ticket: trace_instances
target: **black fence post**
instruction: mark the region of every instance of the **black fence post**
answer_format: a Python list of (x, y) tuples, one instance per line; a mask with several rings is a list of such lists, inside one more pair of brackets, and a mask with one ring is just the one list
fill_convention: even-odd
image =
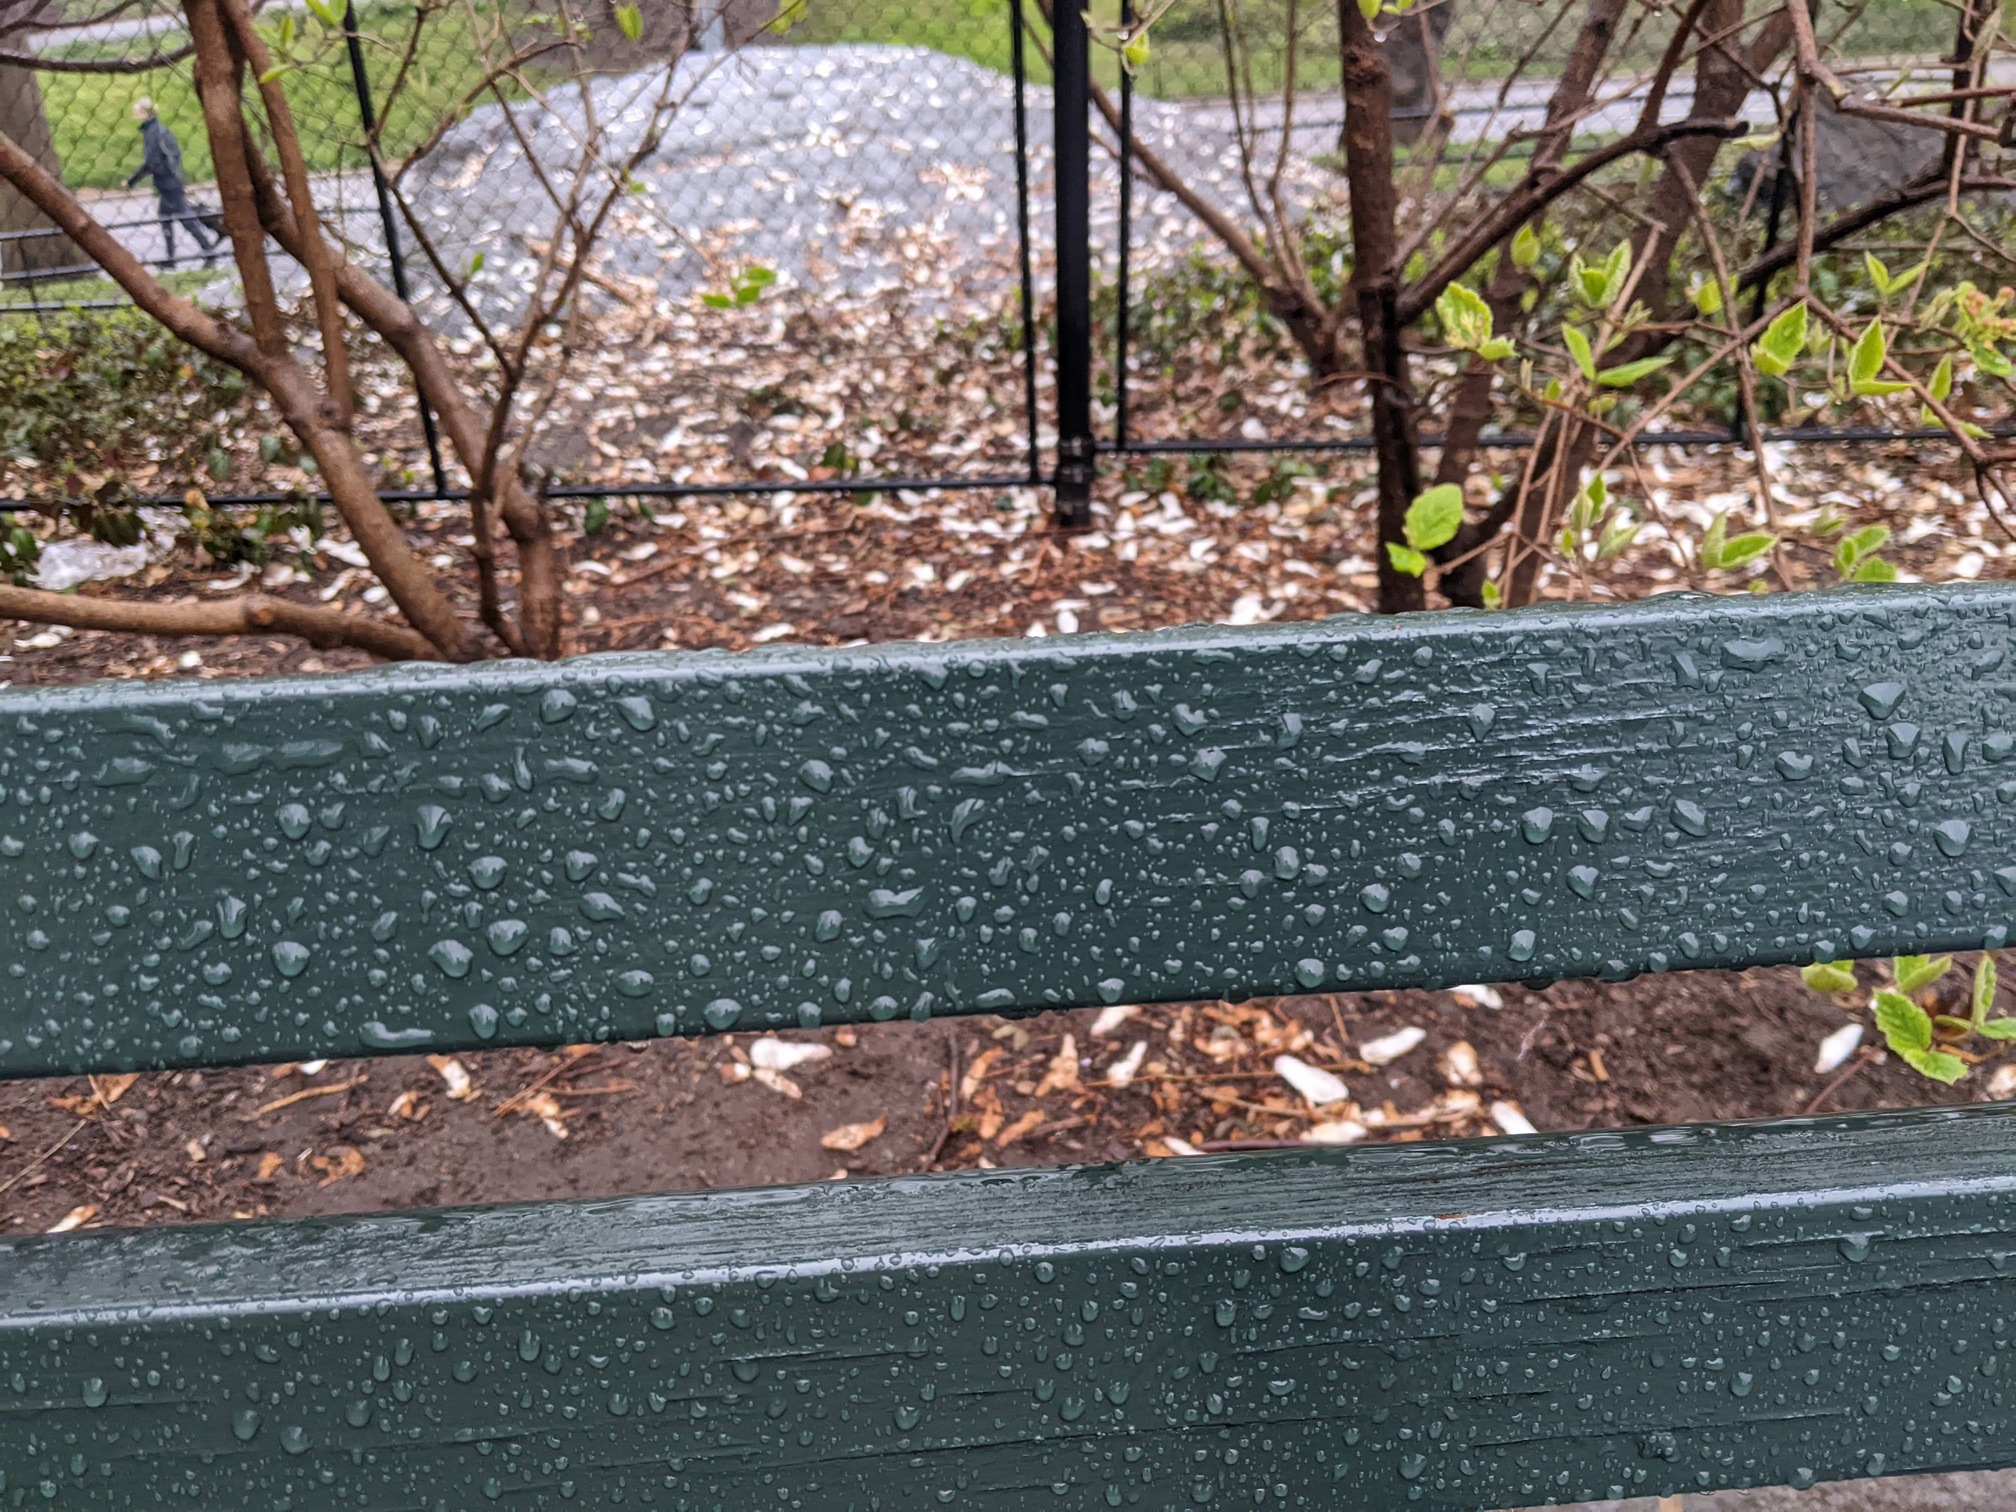
[(1055, 523), (1062, 529), (1083, 529), (1091, 524), (1090, 494), (1094, 473), (1095, 447), (1091, 421), (1092, 336), (1089, 201), (1089, 40), (1080, 0), (1054, 0), (1053, 11), (1057, 273), (1057, 365), (1058, 451), (1055, 481)]
[[(354, 4), (346, 4), (343, 24), (353, 85), (366, 138), (379, 216), (395, 291), (402, 302), (410, 303), (411, 297), (389, 184), (384, 175), (376, 142), (377, 118)], [(447, 496), (448, 488), (435, 414), (424, 395), (415, 392), (431, 469), (434, 495), (437, 499)]]

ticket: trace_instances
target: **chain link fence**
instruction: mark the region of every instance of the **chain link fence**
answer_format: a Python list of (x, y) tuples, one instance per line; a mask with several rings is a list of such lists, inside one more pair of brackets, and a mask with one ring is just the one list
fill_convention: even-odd
[[(324, 216), (356, 262), (405, 288), (421, 314), (477, 369), (489, 338), (512, 327), (555, 231), (555, 189), (591, 128), (604, 134), (603, 160), (619, 160), (669, 96), (671, 123), (602, 231), (572, 345), (579, 370), (544, 416), (531, 456), (557, 494), (712, 492), (733, 486), (860, 488), (891, 481), (983, 487), (1030, 485), (1038, 475), (1030, 279), (1048, 223), (1030, 225), (1031, 192), (1042, 202), (1050, 106), (1017, 89), (1018, 54), (1043, 71), (1040, 49), (1022, 47), (1006, 0), (710, 0), (648, 8), (642, 37), (591, 24), (588, 41), (488, 79), (497, 37), (549, 25), (529, 0), (486, 0), (452, 9), (408, 0), (357, 0), (342, 34), (311, 47), (312, 19), (277, 0), (259, 16), (271, 36), (299, 38), (284, 80)], [(79, 0), (66, 20), (0, 41), (0, 54), (31, 52), (43, 67), (0, 67), (0, 127), (37, 152), (119, 240), (179, 292), (229, 307), (237, 293), (178, 7), (165, 0), (86, 20)], [(66, 342), (82, 317), (116, 317), (126, 298), (28, 205), (0, 199), (0, 341)], [(363, 354), (367, 409), (388, 419), (383, 468), (394, 493), (425, 494), (466, 485), (386, 366)], [(290, 464), (269, 466), (250, 443), (255, 419), (213, 496), (255, 499), (302, 484)], [(146, 134), (169, 135), (181, 156), (176, 193), (148, 181)], [(273, 251), (284, 293), (305, 294), (305, 276)], [(384, 197), (365, 146), (375, 128)], [(16, 476), (0, 492), (33, 491), (37, 478)]]

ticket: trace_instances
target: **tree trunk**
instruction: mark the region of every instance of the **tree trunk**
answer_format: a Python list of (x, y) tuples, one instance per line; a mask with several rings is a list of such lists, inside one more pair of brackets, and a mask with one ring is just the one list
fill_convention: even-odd
[(1373, 428), (1378, 470), (1378, 537), (1379, 609), (1387, 613), (1419, 610), (1426, 602), (1421, 578), (1398, 571), (1386, 547), (1404, 541), (1405, 514), (1421, 486), (1413, 396), (1397, 307), (1398, 285), (1397, 190), (1394, 182), (1391, 77), (1386, 53), (1354, 0), (1339, 0), (1340, 58), (1347, 104), (1344, 140), (1354, 255), (1353, 287), (1360, 324), (1364, 365), (1371, 390)]
[[(30, 201), (6, 183), (0, 181), (0, 271), (8, 282), (55, 276), (72, 269), (77, 277), (93, 272), (85, 257)], [(33, 70), (0, 64), (0, 133), (14, 140), (49, 173), (60, 178), (60, 165), (44, 106), (39, 77)]]

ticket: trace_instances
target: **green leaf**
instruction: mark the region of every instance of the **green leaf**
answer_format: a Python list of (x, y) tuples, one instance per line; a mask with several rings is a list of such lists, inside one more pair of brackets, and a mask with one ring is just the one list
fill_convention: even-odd
[(1563, 339), (1577, 367), (1586, 380), (1596, 381), (1597, 371), (1594, 354), (1587, 336), (1577, 327), (1565, 324), (1562, 329)]
[(1151, 47), (1149, 30), (1141, 29), (1128, 38), (1121, 50), (1123, 64), (1131, 74), (1137, 73), (1149, 60)]
[(1720, 554), (1720, 561), (1714, 565), (1723, 570), (1730, 570), (1747, 564), (1771, 549), (1777, 543), (1777, 536), (1767, 532), (1758, 531), (1743, 533), (1726, 541)]
[(306, 0), (307, 7), (327, 25), (333, 28), (341, 28), (343, 24), (343, 15), (341, 9), (331, 0)]
[(1502, 600), (1502, 594), (1495, 580), (1487, 580), (1483, 585), (1479, 595), (1484, 607), (1488, 610), (1494, 610), (1500, 607)]
[(1859, 983), (1851, 963), (1846, 961), (1816, 962), (1801, 968), (1801, 978), (1810, 989), (1827, 994), (1841, 994), (1857, 990)]
[(1724, 307), (1722, 287), (1718, 279), (1697, 277), (1688, 290), (1690, 300), (1702, 317), (1711, 318), (1721, 312)]
[(626, 3), (615, 6), (614, 15), (619, 29), (626, 40), (633, 44), (641, 41), (644, 28), (643, 19), (640, 7), (634, 3)]
[(1943, 404), (1950, 396), (1954, 377), (1954, 365), (1953, 354), (1949, 352), (1942, 357), (1927, 385), (1927, 391), (1932, 399)]
[(1874, 996), (1873, 1007), (1877, 1025), (1890, 1048), (1900, 1054), (1929, 1050), (1932, 1042), (1932, 1022), (1926, 1011), (1900, 993), (1880, 989)]
[(606, 498), (597, 497), (590, 500), (584, 511), (584, 530), (586, 534), (593, 535), (599, 534), (608, 525), (611, 515), (610, 508)]
[(1522, 225), (1513, 237), (1511, 251), (1514, 266), (1522, 271), (1529, 271), (1539, 262), (1543, 249), (1541, 239), (1530, 222)]
[(1868, 273), (1872, 284), (1880, 296), (1887, 297), (1892, 291), (1894, 286), (1886, 264), (1872, 253), (1865, 251), (1865, 269)]
[(1858, 563), (1848, 577), (1848, 581), (1860, 583), (1889, 583), (1897, 581), (1898, 571), (1894, 565), (1880, 556), (1871, 556)]
[(1411, 502), (1404, 521), (1404, 532), (1408, 544), (1418, 552), (1433, 550), (1453, 539), (1463, 522), (1463, 494), (1460, 485), (1442, 484), (1428, 490)]
[(1891, 964), (1898, 991), (1905, 994), (1913, 994), (1936, 981), (1951, 969), (1953, 962), (1950, 956), (1907, 955), (1894, 957)]
[(1882, 367), (1887, 353), (1887, 344), (1880, 321), (1872, 321), (1851, 348), (1849, 356), (1849, 378), (1856, 391), (1861, 392), (1863, 385), (1873, 380)]
[(1977, 964), (1970, 995), (1972, 1021), (1977, 1028), (1984, 1023), (1993, 1004), (1997, 988), (1997, 969), (1991, 952), (1983, 952)]
[(1997, 1040), (2016, 1038), (2016, 1018), (2000, 1017), (1987, 1020), (1976, 1026), (1977, 1032), (1988, 1038)]
[(1437, 299), (1435, 309), (1444, 339), (1452, 346), (1460, 350), (1475, 351), (1492, 337), (1494, 322), (1490, 307), (1480, 295), (1461, 283), (1452, 283)]
[(1713, 518), (1703, 537), (1700, 549), (1700, 555), (1703, 565), (1711, 570), (1720, 568), (1727, 537), (1727, 522), (1726, 513), (1717, 513)]
[(1385, 546), (1390, 560), (1396, 570), (1408, 576), (1419, 577), (1424, 574), (1428, 563), (1427, 558), (1421, 552), (1400, 543), (1386, 542)]
[(1851, 548), (1856, 559), (1879, 549), (1891, 538), (1891, 528), (1883, 524), (1873, 524), (1861, 528), (1845, 538), (1842, 544), (1843, 548)]
[(1959, 1057), (1945, 1051), (1899, 1050), (1899, 1057), (1927, 1078), (1950, 1085), (1966, 1076), (1967, 1066)]
[(1759, 371), (1774, 377), (1783, 377), (1804, 350), (1808, 326), (1808, 311), (1803, 301), (1789, 307), (1774, 319), (1751, 350), (1753, 360)]
[(1374, 21), (1380, 14), (1382, 9), (1382, 0), (1357, 0), (1357, 6), (1362, 17), (1368, 22)]
[(703, 304), (710, 308), (719, 310), (731, 308), (735, 301), (728, 295), (710, 292), (703, 292), (700, 297)]
[(1611, 560), (1630, 546), (1640, 530), (1639, 522), (1620, 517), (1608, 523), (1599, 540), (1597, 554), (1599, 562)]
[(1978, 339), (1969, 343), (1968, 350), (1976, 366), (1983, 372), (1993, 377), (2006, 378), (2016, 375), (2016, 365), (1995, 346), (1993, 342), (1985, 339)]
[(1500, 361), (1515, 355), (1516, 349), (1515, 345), (1510, 339), (1503, 337), (1492, 337), (1477, 348), (1478, 355), (1487, 361)]
[(1615, 388), (1626, 388), (1668, 365), (1674, 360), (1671, 356), (1660, 356), (1642, 359), (1603, 370), (1596, 375), (1595, 381), (1604, 387)]
[(1606, 259), (1604, 267), (1605, 284), (1603, 301), (1606, 306), (1620, 294), (1631, 270), (1632, 256), (1628, 242), (1619, 242)]

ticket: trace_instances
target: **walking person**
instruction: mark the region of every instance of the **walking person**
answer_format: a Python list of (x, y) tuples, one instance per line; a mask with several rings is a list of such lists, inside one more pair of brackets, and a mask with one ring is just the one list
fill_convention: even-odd
[(186, 196), (181, 151), (177, 138), (159, 117), (150, 98), (142, 97), (132, 107), (133, 117), (139, 124), (143, 146), (143, 163), (127, 181), (127, 188), (135, 187), (143, 177), (152, 179), (157, 200), (157, 211), (166, 242), (166, 269), (173, 270), (177, 264), (175, 227), (180, 224), (186, 227), (201, 251), (204, 267), (215, 266), (218, 240)]

